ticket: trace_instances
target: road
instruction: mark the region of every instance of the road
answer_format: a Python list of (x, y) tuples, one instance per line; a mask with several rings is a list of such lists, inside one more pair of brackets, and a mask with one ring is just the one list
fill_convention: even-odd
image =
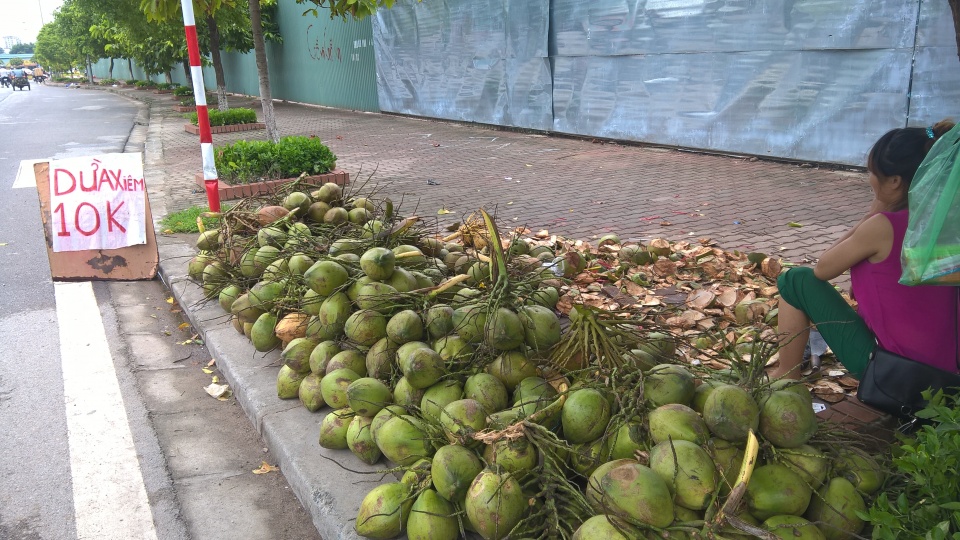
[(275, 463), (236, 402), (213, 399), (202, 390), (218, 375), (203, 344), (198, 342), (160, 281), (53, 283), (50, 276), (31, 161), (142, 150), (146, 129), (135, 129), (135, 120), (145, 118), (138, 104), (105, 92), (35, 86), (29, 91), (0, 90), (0, 260), (0, 437), (0, 540), (118, 539), (319, 538), (315, 529), (279, 472), (253, 475), (262, 462)]

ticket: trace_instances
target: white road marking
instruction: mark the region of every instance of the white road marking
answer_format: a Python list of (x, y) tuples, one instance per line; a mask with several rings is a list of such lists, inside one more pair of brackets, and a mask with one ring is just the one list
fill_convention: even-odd
[(49, 157), (44, 159), (22, 160), (19, 167), (15, 180), (12, 186), (13, 189), (24, 188), (36, 188), (36, 180), (33, 165), (37, 163), (49, 161)]
[(76, 526), (79, 540), (155, 540), (157, 535), (116, 374), (91, 282), (65, 283), (56, 281), (54, 285), (58, 319)]

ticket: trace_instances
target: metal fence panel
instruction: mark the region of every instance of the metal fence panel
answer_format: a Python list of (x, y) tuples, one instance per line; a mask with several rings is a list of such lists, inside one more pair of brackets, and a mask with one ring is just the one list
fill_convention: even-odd
[(382, 10), (375, 16), (374, 29), (379, 105), (382, 110), (413, 115), (546, 130), (552, 126), (551, 74), (547, 57), (548, 0), (530, 0), (523, 2), (503, 0), (432, 0), (421, 4), (399, 4), (390, 10)]

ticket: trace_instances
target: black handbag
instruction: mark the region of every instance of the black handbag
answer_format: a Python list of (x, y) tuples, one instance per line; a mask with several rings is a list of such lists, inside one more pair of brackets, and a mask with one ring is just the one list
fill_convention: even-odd
[(912, 420), (914, 414), (927, 404), (921, 393), (929, 388), (935, 391), (960, 388), (960, 374), (950, 372), (904, 357), (883, 349), (878, 346), (871, 355), (857, 391), (857, 398), (866, 405), (905, 420)]

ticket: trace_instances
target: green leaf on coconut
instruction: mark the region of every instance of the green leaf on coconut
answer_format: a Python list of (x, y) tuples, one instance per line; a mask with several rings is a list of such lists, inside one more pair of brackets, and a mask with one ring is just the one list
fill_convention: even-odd
[(490, 275), (491, 281), (495, 286), (499, 284), (499, 280), (503, 279), (505, 284), (507, 278), (506, 259), (498, 229), (491, 216), (484, 210), (480, 210), (489, 234), (489, 243), (492, 259), (490, 266)]

